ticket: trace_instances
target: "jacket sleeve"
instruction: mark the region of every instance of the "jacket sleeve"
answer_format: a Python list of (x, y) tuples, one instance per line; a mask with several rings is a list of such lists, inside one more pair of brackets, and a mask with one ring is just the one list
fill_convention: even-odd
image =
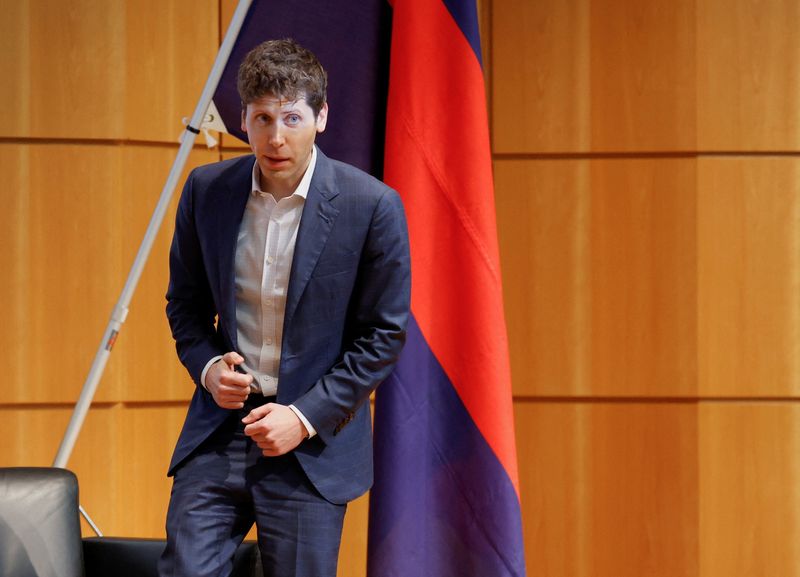
[(344, 351), (338, 362), (303, 395), (293, 403), (313, 425), (322, 441), (329, 442), (337, 426), (349, 420), (354, 412), (368, 399), (370, 394), (391, 372), (405, 342), (410, 303), (411, 278), (408, 233), (402, 202), (396, 192), (388, 188), (375, 205), (362, 253), (351, 306)]
[(166, 296), (167, 300), (166, 311), (179, 358), (197, 385), (201, 385), (201, 372), (210, 359), (223, 353), (215, 327), (216, 310), (203, 260), (196, 224), (194, 189), (195, 171), (188, 177), (181, 195), (176, 215), (175, 228), (169, 256), (170, 279)]

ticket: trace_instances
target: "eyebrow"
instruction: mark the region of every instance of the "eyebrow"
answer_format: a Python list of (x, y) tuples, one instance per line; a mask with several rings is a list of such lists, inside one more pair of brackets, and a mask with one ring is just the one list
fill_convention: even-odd
[[(287, 113), (291, 112), (295, 113), (302, 114), (303, 111), (296, 107), (297, 101), (295, 101), (280, 106), (278, 113)], [(273, 111), (268, 111), (260, 107), (257, 107), (252, 111), (257, 114), (271, 114)]]
[(289, 104), (282, 106), (281, 109), (282, 112), (302, 112), (301, 110), (297, 109), (297, 105), (299, 101), (300, 100), (295, 100)]

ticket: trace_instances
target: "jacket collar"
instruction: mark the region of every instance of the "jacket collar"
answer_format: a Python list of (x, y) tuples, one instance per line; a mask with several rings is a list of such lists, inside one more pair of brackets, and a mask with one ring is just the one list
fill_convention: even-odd
[[(287, 292), (287, 299), (284, 320), (284, 336), (291, 322), (298, 304), (328, 239), (339, 212), (335, 205), (335, 200), (339, 193), (336, 186), (332, 161), (317, 148), (317, 160), (304, 207), (297, 235), (293, 260)], [(219, 175), (218, 180), (226, 189), (217, 207), (217, 229), (216, 234), (219, 268), (217, 277), (220, 299), (219, 316), (234, 346), (238, 347), (235, 314), (235, 254), (239, 228), (251, 190), (254, 156), (247, 155)]]
[(334, 202), (339, 193), (336, 187), (332, 162), (318, 149), (317, 164), (311, 182), (298, 231), (289, 282), (284, 320), (284, 336), (286, 332), (286, 327), (290, 326), (297, 306), (328, 239), (339, 211)]

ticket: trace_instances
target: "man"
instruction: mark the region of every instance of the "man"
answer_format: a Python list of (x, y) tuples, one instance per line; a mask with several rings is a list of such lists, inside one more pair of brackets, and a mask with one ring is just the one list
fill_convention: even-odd
[(179, 205), (171, 250), (167, 313), (179, 356), (197, 385), (168, 473), (175, 476), (167, 520), (167, 546), (159, 565), (161, 577), (227, 575), (234, 551), (255, 521), (265, 576), (335, 577), (345, 504), (365, 492), (373, 482), (369, 394), (388, 376), (404, 343), (410, 295), (410, 269), (406, 223), (398, 194), (360, 170), (327, 158), (313, 143), (327, 123), (326, 74), (314, 55), (291, 40), (267, 41), (249, 53), (239, 69), (238, 88), (243, 103), (242, 124), (255, 154), (202, 167), (189, 174)]

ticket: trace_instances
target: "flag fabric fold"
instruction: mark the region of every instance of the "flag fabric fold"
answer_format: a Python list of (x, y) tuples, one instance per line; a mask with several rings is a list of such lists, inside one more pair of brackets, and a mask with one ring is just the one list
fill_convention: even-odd
[(496, 229), (490, 147), (475, 0), (394, 0), (384, 180), (401, 194), (408, 216), (412, 263), (412, 318), (407, 343), (396, 371), (377, 393), (375, 424), (376, 481), (371, 495), (368, 570), (369, 577), (497, 577), (525, 575), (509, 366)]

